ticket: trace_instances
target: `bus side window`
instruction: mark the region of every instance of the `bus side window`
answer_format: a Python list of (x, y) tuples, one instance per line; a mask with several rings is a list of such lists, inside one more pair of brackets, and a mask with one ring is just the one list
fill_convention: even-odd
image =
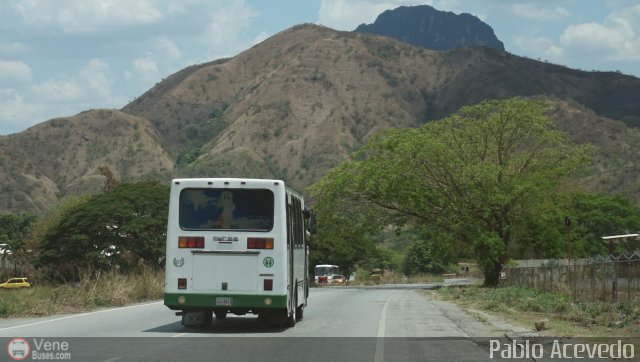
[(293, 199), (294, 217), (294, 243), (297, 247), (302, 245), (302, 240), (303, 234), (302, 236), (303, 229), (302, 225), (301, 204), (300, 200), (296, 198)]
[(317, 232), (316, 216), (315, 215), (313, 212), (310, 212), (309, 215), (308, 229), (310, 234), (316, 234)]
[[(292, 210), (291, 204), (287, 201), (285, 202), (286, 206), (287, 230), (287, 248), (289, 248), (292, 243), (292, 236), (293, 238), (292, 231)], [(290, 199), (288, 194), (286, 199)]]

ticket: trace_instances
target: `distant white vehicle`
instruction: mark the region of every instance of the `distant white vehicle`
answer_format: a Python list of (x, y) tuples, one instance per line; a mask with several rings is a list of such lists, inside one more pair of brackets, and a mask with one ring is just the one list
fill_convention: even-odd
[(337, 275), (341, 273), (337, 265), (321, 264), (315, 266), (315, 284), (331, 284), (333, 279), (333, 275)]

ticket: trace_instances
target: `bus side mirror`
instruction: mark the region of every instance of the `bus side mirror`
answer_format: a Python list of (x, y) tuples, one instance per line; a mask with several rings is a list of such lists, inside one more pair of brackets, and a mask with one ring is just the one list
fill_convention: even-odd
[(317, 230), (316, 219), (316, 215), (312, 212), (310, 213), (309, 222), (309, 226), (308, 228), (310, 233), (312, 234), (316, 234)]

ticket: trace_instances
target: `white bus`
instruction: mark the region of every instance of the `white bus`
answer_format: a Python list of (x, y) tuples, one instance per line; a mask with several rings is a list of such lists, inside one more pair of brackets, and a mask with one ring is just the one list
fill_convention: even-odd
[(260, 320), (273, 324), (292, 326), (301, 318), (307, 302), (309, 286), (308, 261), (305, 220), (311, 219), (308, 224), (310, 232), (315, 232), (315, 223), (309, 210), (305, 208), (303, 197), (279, 180), (218, 178), (195, 178), (191, 179), (174, 179), (171, 186), (166, 245), (166, 268), (164, 304), (182, 316), (182, 324), (189, 328), (211, 324), (212, 314), (218, 319), (225, 319), (228, 312), (238, 315), (257, 314)]
[(320, 284), (325, 283), (330, 284), (332, 283), (333, 275), (337, 275), (340, 274), (339, 267), (336, 265), (325, 264), (315, 265), (315, 270), (314, 279), (316, 284)]

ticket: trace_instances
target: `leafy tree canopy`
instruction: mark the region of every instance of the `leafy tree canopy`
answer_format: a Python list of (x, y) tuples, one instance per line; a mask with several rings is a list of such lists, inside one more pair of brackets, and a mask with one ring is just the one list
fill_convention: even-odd
[[(501, 264), (511, 257), (523, 242), (537, 244), (538, 251), (545, 247), (542, 238), (529, 234), (531, 227), (550, 234), (557, 232), (558, 226), (546, 227), (549, 215), (560, 214), (555, 197), (559, 185), (580, 166), (589, 162), (593, 146), (571, 144), (548, 116), (548, 109), (542, 101), (521, 98), (494, 100), (463, 108), (455, 114), (445, 119), (427, 123), (418, 128), (385, 130), (354, 154), (353, 159), (338, 166), (311, 188), (318, 201), (319, 226), (333, 227), (337, 218), (347, 223), (340, 230), (356, 229), (348, 222), (355, 221), (370, 228), (388, 223), (412, 223), (437, 230), (446, 239), (455, 240), (459, 248), (471, 251), (483, 266), (487, 285), (497, 283)], [(357, 245), (362, 239), (347, 239), (346, 244)], [(319, 227), (319, 239), (325, 240)]]
[(74, 278), (81, 268), (102, 268), (115, 266), (127, 269), (142, 262), (157, 266), (163, 256), (167, 222), (169, 187), (153, 182), (142, 182), (133, 184), (120, 184), (111, 191), (95, 195), (67, 210), (57, 223), (48, 229), (38, 244), (39, 253), (38, 264), (49, 268), (60, 276)]

